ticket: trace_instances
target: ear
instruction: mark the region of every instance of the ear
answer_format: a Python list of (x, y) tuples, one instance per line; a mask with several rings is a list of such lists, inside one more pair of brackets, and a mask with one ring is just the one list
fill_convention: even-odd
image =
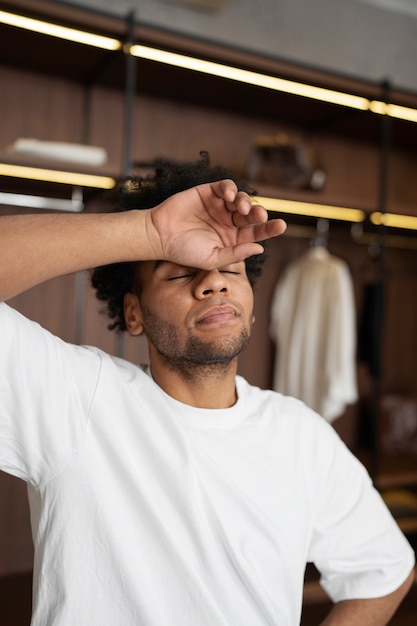
[(140, 304), (137, 295), (129, 292), (125, 294), (124, 299), (124, 315), (127, 328), (128, 332), (133, 336), (137, 336), (141, 334), (144, 330), (142, 321), (142, 317)]

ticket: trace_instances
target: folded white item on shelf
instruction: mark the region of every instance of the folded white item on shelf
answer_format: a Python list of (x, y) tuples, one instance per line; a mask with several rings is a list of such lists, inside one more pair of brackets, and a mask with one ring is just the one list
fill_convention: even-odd
[(107, 153), (104, 148), (82, 144), (51, 141), (43, 141), (31, 138), (19, 138), (8, 149), (8, 153), (34, 156), (47, 159), (54, 159), (92, 166), (98, 166), (104, 164), (107, 160)]

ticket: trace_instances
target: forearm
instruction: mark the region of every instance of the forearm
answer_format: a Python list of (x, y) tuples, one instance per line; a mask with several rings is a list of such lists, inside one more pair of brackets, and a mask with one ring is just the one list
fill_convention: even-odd
[(117, 262), (140, 260), (167, 260), (189, 266), (210, 269), (241, 261), (251, 255), (262, 253), (262, 247), (257, 242), (279, 235), (285, 230), (285, 223), (279, 219), (269, 221), (265, 208), (252, 204), (248, 195), (239, 191), (230, 179), (200, 185), (177, 194), (150, 210), (134, 210), (109, 214), (33, 215), (7, 216), (0, 218), (0, 300), (4, 300), (48, 279), (81, 270)]
[(35, 285), (57, 276), (114, 262), (151, 258), (151, 247), (146, 234), (146, 211), (129, 211), (129, 212), (105, 214), (58, 214), (5, 216), (0, 219), (0, 300), (8, 299)]
[(363, 624), (367, 626), (385, 626), (390, 620), (409, 590), (415, 579), (414, 570), (402, 585), (394, 592), (390, 594), (379, 598), (358, 600), (349, 600), (340, 602), (334, 605), (332, 609), (326, 618), (321, 624), (321, 626), (350, 626), (353, 624)]

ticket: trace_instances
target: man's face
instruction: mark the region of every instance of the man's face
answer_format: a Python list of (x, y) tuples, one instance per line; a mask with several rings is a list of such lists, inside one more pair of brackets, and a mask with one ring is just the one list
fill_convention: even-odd
[(192, 367), (229, 363), (241, 352), (249, 340), (253, 318), (253, 292), (248, 280), (244, 262), (235, 264), (211, 271), (206, 271), (182, 266), (169, 262), (141, 262), (138, 267), (138, 281), (140, 285), (140, 292), (136, 299), (136, 320), (140, 320), (133, 330), (126, 313), (129, 330), (135, 335), (143, 331), (148, 339), (151, 358), (159, 358), (171, 367), (188, 369)]

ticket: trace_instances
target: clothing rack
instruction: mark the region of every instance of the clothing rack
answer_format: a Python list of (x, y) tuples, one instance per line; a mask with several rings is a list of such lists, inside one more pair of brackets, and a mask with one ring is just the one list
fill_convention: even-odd
[[(380, 236), (376, 233), (372, 233), (364, 232), (362, 225), (358, 223), (351, 224), (350, 233), (351, 237), (354, 243), (370, 246), (375, 246), (380, 245)], [(403, 235), (389, 235), (385, 233), (383, 244), (385, 248), (394, 248), (408, 250), (417, 250), (417, 237), (410, 237)], [(283, 236), (307, 239), (314, 241), (317, 236), (317, 227), (311, 226), (297, 225), (289, 224)], [(329, 223), (329, 229), (326, 242), (330, 235), (331, 226)]]
[[(351, 239), (356, 243), (366, 245), (373, 251), (376, 273), (375, 284), (379, 286), (383, 295), (385, 291), (385, 252), (387, 248), (399, 248), (409, 250), (417, 250), (417, 238), (397, 235), (388, 235), (386, 226), (381, 223), (377, 228), (376, 232), (364, 232), (363, 223), (353, 223), (350, 228)], [(371, 390), (370, 457), (370, 474), (376, 483), (380, 473), (380, 452), (379, 448), (380, 414), (380, 407), (382, 391), (382, 375), (380, 363), (372, 375)], [(392, 130), (390, 117), (384, 114), (381, 118), (378, 187), (378, 210), (383, 214), (387, 213), (388, 195), (389, 159), (390, 155)], [(327, 243), (327, 237), (329, 233), (329, 221), (324, 225), (319, 220), (316, 227), (289, 226), (287, 230), (287, 236), (309, 238), (312, 243), (324, 238)], [(390, 83), (384, 82), (381, 86), (383, 100), (387, 105), (390, 101)], [(376, 340), (378, 344), (382, 345), (382, 323), (378, 327)], [(385, 313), (384, 299), (382, 296), (380, 304), (380, 318), (382, 321)]]

